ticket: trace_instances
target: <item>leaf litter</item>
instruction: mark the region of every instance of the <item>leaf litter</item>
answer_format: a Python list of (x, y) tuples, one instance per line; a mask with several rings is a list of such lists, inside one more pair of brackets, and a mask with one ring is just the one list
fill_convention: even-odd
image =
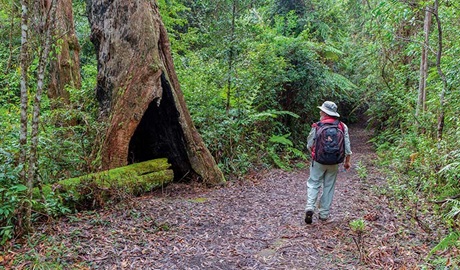
[[(378, 159), (368, 142), (371, 133), (360, 127), (351, 126), (350, 131), (353, 149), (352, 164), (363, 164), (368, 171), (366, 180), (360, 179), (355, 165), (347, 172), (339, 172), (331, 213), (332, 217), (328, 222), (319, 221), (316, 214), (311, 225), (304, 224), (304, 207), (306, 200), (306, 182), (309, 170), (287, 172), (277, 169), (260, 173), (245, 180), (230, 182), (224, 187), (208, 188), (197, 182), (187, 183), (172, 183), (164, 188), (103, 210), (81, 213), (46, 224), (41, 227), (41, 232), (52, 238), (52, 244), (66, 247), (67, 254), (61, 254), (59, 260), (69, 265), (79, 265), (83, 263), (93, 269), (320, 269), (416, 269), (423, 261), (435, 241), (434, 236), (427, 233), (408, 219), (397, 214), (389, 206), (389, 199), (377, 191), (385, 187), (385, 178), (378, 172), (373, 163)], [(361, 235), (350, 229), (350, 221), (363, 219), (366, 226)], [(46, 249), (42, 250), (42, 255), (46, 257)]]

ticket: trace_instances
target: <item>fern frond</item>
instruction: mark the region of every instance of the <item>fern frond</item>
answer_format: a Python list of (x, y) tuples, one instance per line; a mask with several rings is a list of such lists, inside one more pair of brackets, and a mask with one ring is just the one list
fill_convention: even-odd
[(270, 142), (282, 144), (282, 145), (293, 146), (293, 142), (287, 138), (288, 136), (289, 138), (290, 134), (286, 134), (281, 136), (276, 135), (272, 135), (270, 139), (269, 140)]
[(460, 162), (454, 162), (452, 163), (451, 163), (443, 167), (438, 173), (442, 174), (442, 173), (457, 169), (460, 167)]
[(289, 147), (288, 150), (290, 153), (291, 151), (294, 156), (305, 160), (309, 158), (308, 157), (305, 153), (298, 149), (297, 148)]
[(447, 201), (451, 203), (452, 203), (452, 207), (450, 211), (446, 216), (450, 218), (454, 218), (459, 215), (460, 215), (460, 200), (448, 199)]
[(275, 164), (277, 166), (281, 169), (286, 171), (290, 171), (291, 170), (288, 164), (284, 161), (281, 158), (277, 153), (275, 153), (274, 149), (270, 148), (268, 149), (268, 153), (270, 157)]
[(287, 115), (291, 116), (295, 118), (299, 118), (300, 116), (292, 112), (288, 111), (269, 110), (258, 113), (257, 113), (250, 115), (252, 121), (262, 121), (269, 118), (277, 118), (278, 116)]
[(349, 94), (345, 91), (358, 88), (356, 85), (347, 78), (340, 74), (330, 71), (324, 74), (325, 77), (329, 84), (335, 88), (340, 89), (345, 95)]
[(428, 255), (428, 257), (429, 257), (439, 250), (444, 250), (452, 246), (456, 246), (456, 245), (460, 244), (460, 232), (456, 231), (455, 232), (451, 232), (449, 235), (444, 238), (432, 249)]

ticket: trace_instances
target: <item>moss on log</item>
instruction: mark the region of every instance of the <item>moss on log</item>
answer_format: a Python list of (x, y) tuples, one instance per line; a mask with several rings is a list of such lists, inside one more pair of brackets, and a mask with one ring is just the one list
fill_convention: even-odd
[[(71, 202), (77, 202), (91, 200), (98, 200), (100, 204), (105, 200), (111, 197), (115, 193), (119, 194), (138, 195), (152, 190), (152, 189), (160, 187), (172, 181), (175, 176), (166, 158), (162, 158), (133, 164), (109, 170), (68, 179), (62, 180), (55, 184), (43, 186), (41, 192), (45, 197), (54, 190), (64, 195), (66, 201)], [(36, 188), (35, 193), (36, 197), (40, 195), (40, 191)]]

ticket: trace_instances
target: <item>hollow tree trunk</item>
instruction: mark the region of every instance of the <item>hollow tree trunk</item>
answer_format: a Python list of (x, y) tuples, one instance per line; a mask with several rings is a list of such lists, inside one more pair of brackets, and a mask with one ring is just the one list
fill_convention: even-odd
[(50, 81), (49, 83), (48, 96), (54, 101), (51, 106), (56, 107), (56, 100), (59, 99), (65, 104), (69, 104), (69, 93), (66, 88), (67, 85), (76, 88), (81, 88), (81, 82), (79, 56), (80, 47), (76, 36), (74, 23), (73, 19), (72, 2), (71, 0), (57, 0), (56, 15), (56, 24), (53, 36), (60, 41), (57, 45), (59, 49), (59, 51), (55, 58), (50, 63)]
[(103, 169), (109, 169), (125, 165), (161, 157), (167, 157), (172, 166), (177, 180), (191, 173), (200, 176), (204, 182), (213, 184), (225, 181), (221, 172), (194, 126), (184, 100), (174, 68), (170, 50), (170, 44), (156, 4), (149, 0), (88, 0), (88, 13), (91, 26), (91, 40), (95, 45), (98, 58), (98, 73), (96, 93), (101, 106), (103, 120), (107, 122), (108, 127), (101, 151)]

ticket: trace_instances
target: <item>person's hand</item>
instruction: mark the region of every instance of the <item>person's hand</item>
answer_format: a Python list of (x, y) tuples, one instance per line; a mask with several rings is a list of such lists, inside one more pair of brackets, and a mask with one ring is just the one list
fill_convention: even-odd
[(344, 165), (343, 165), (345, 170), (348, 170), (351, 166), (351, 161), (350, 163), (351, 157), (352, 156), (348, 155), (345, 157)]

